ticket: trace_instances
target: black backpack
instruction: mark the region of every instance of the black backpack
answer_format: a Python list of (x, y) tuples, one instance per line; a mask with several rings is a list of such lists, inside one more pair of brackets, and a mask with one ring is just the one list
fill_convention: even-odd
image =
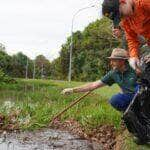
[(139, 81), (140, 88), (136, 95), (135, 95), (133, 99), (124, 113), (123, 116), (124, 123), (125, 123), (127, 128), (131, 133), (142, 141), (146, 142), (150, 141), (150, 60), (149, 62), (150, 58), (149, 56), (145, 56), (147, 57), (142, 58), (141, 64), (142, 74)]

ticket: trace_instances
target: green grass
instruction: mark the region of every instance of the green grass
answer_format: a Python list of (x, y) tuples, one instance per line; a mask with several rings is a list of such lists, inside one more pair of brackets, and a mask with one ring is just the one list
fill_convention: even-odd
[[(13, 121), (14, 124), (18, 124), (20, 129), (25, 130), (32, 130), (37, 129), (48, 126), (51, 120), (54, 116), (68, 105), (74, 100), (84, 94), (83, 93), (77, 94), (67, 95), (61, 95), (60, 92), (65, 88), (69, 87), (73, 87), (85, 84), (84, 82), (71, 82), (71, 83), (64, 81), (40, 80), (31, 80), (19, 79), (17, 83), (13, 84), (0, 84), (0, 100), (1, 104), (0, 109), (0, 113), (6, 117), (5, 125), (9, 124), (9, 118), (18, 112)], [(78, 104), (63, 114), (61, 118), (63, 122), (66, 119), (73, 118), (77, 120), (81, 124), (83, 128), (87, 129), (87, 131), (100, 125), (105, 124), (114, 125), (117, 131), (120, 132), (121, 113), (112, 108), (108, 102), (108, 101), (111, 96), (119, 91), (118, 85), (115, 85), (111, 87), (105, 87), (96, 90), (86, 97)], [(127, 134), (125, 136), (124, 144), (127, 150), (133, 150), (131, 149), (139, 150), (139, 148), (132, 140), (132, 137)], [(147, 146), (141, 146), (140, 150), (148, 150)]]
[[(9, 101), (14, 102), (14, 106), (11, 107), (9, 111), (18, 109), (22, 111), (20, 113), (17, 119), (21, 122), (25, 121), (25, 120), (28, 115), (28, 123), (20, 123), (20, 128), (25, 129), (33, 129), (40, 128), (43, 126), (47, 126), (52, 118), (54, 116), (76, 98), (80, 97), (84, 93), (77, 94), (67, 95), (61, 95), (60, 93), (64, 88), (69, 87), (73, 87), (81, 85), (86, 83), (78, 82), (71, 82), (71, 83), (63, 81), (41, 80), (31, 80), (19, 79), (16, 84), (5, 84), (0, 86), (0, 99), (1, 103), (5, 103), (5, 101)], [(89, 128), (93, 128), (101, 124), (105, 124), (107, 123), (115, 125), (116, 128), (119, 128), (120, 117), (120, 113), (116, 111), (109, 105), (108, 100), (111, 96), (119, 90), (118, 86), (114, 86), (110, 88), (106, 87), (101, 89), (96, 90), (85, 98), (78, 104), (72, 108), (62, 115), (62, 121), (69, 118), (73, 118), (80, 122), (84, 127)], [(3, 104), (0, 108), (0, 112), (7, 114), (7, 110), (6, 113)]]

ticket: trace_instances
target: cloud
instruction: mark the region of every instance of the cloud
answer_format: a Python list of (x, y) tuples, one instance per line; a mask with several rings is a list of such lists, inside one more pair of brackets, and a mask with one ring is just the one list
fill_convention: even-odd
[[(12, 0), (14, 1), (6, 0), (0, 0), (1, 3), (0, 8), (0, 16), (1, 20), (0, 33), (0, 42), (6, 45), (6, 49), (9, 54), (13, 54), (19, 51), (21, 51), (25, 54), (31, 58), (35, 58), (39, 54), (44, 54), (47, 58), (51, 60), (57, 57), (59, 53), (61, 46), (66, 40), (67, 37), (70, 36), (71, 30), (71, 21), (74, 13), (78, 11), (81, 8), (89, 6), (94, 3), (94, 4), (99, 3), (98, 1), (82, 0), (70, 1), (72, 0), (57, 0), (53, 1), (47, 0)], [(99, 8), (98, 6), (95, 8), (90, 8), (79, 13), (76, 17), (74, 21), (74, 30), (82, 30), (91, 22), (99, 18)]]

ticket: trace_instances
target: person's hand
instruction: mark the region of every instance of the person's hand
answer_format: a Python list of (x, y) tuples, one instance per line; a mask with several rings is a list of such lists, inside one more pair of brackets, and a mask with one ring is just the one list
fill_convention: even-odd
[(141, 69), (138, 67), (137, 66), (136, 70), (135, 70), (137, 75), (140, 76), (142, 73)]
[(131, 67), (135, 70), (136, 70), (137, 66), (138, 68), (140, 63), (139, 58), (135, 57), (131, 57), (130, 59), (129, 57), (129, 63)]
[(66, 95), (64, 94), (68, 95), (73, 93), (73, 88), (67, 88), (65, 89), (60, 93), (64, 95)]
[(140, 65), (140, 60), (136, 57), (133, 57), (129, 58), (129, 63), (132, 68), (136, 71), (137, 75), (141, 74)]
[(121, 29), (117, 28), (114, 28), (112, 29), (113, 35), (115, 38), (120, 38), (122, 36), (122, 32)]

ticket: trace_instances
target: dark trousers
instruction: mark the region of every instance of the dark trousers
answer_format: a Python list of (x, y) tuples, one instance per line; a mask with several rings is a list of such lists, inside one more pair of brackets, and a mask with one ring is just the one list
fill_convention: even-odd
[(126, 94), (120, 93), (117, 94), (112, 96), (112, 97), (109, 101), (109, 102), (115, 109), (119, 111), (123, 111), (124, 112), (125, 111), (132, 100), (135, 94), (126, 93), (128, 94)]

